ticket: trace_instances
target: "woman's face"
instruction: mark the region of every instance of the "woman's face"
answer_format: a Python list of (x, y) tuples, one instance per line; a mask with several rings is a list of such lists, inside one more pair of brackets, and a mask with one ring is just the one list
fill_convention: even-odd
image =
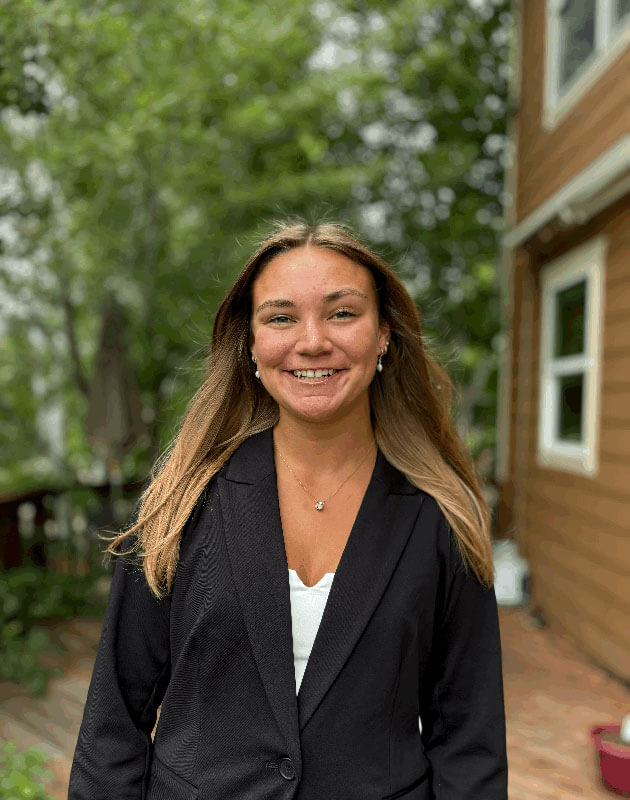
[[(369, 270), (337, 252), (325, 248), (305, 246), (278, 255), (269, 262), (255, 280), (252, 289), (250, 344), (263, 385), (279, 406), (282, 413), (307, 421), (335, 421), (361, 407), (369, 408), (368, 386), (374, 377), (378, 354), (383, 349), (390, 331), (385, 323), (380, 327), (374, 281)], [(306, 371), (324, 370), (325, 374), (307, 375)]]

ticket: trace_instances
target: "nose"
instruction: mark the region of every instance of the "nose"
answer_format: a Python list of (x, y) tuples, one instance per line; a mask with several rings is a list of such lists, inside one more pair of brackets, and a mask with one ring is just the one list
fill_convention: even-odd
[(305, 319), (299, 327), (298, 337), (295, 345), (298, 352), (310, 355), (316, 355), (331, 351), (331, 344), (326, 331), (324, 323), (316, 319)]

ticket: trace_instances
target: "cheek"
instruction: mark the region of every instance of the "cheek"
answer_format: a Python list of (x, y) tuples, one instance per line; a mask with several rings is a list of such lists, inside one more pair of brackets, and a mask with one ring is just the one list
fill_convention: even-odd
[(260, 360), (267, 363), (273, 363), (282, 359), (287, 352), (290, 351), (292, 345), (289, 335), (283, 335), (277, 331), (269, 332), (263, 328), (258, 331), (255, 338), (255, 345), (256, 351)]
[(356, 330), (353, 334), (346, 339), (345, 348), (346, 352), (356, 361), (365, 361), (366, 363), (376, 359), (378, 345), (376, 334), (371, 326), (367, 325), (360, 330)]

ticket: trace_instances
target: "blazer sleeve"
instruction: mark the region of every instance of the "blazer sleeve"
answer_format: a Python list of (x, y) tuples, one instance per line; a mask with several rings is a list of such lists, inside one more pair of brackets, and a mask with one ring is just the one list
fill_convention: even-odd
[(421, 734), (426, 755), (432, 766), (432, 788), (436, 800), (507, 800), (507, 769), (506, 736), (501, 647), (497, 604), (494, 586), (486, 590), (471, 570), (465, 571), (453, 532), (444, 518), (440, 523), (448, 538), (446, 579), (442, 582), (438, 606), (439, 613), (434, 640), (432, 679), (427, 687), (421, 688)]
[(115, 561), (110, 592), (92, 675), (71, 769), (68, 798), (72, 800), (140, 800), (144, 798), (152, 745), (151, 734), (160, 704), (170, 677), (170, 653), (169, 638), (170, 596), (158, 602), (150, 592), (142, 567), (133, 563), (130, 557), (118, 556)]

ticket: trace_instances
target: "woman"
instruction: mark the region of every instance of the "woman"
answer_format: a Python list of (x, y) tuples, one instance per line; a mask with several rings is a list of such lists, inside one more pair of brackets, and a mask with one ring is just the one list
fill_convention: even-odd
[[(392, 270), (339, 224), (280, 223), (249, 260), (217, 312), (206, 379), (191, 402), (177, 439), (157, 465), (141, 498), (137, 522), (110, 544), (112, 554), (129, 534), (141, 560), (118, 558), (70, 778), (69, 800), (297, 798), (301, 800), (506, 800), (507, 768), (500, 641), (487, 510), (472, 464), (450, 418), (451, 382), (425, 350), (415, 304)], [(161, 703), (160, 719), (152, 742), (151, 735)]]

